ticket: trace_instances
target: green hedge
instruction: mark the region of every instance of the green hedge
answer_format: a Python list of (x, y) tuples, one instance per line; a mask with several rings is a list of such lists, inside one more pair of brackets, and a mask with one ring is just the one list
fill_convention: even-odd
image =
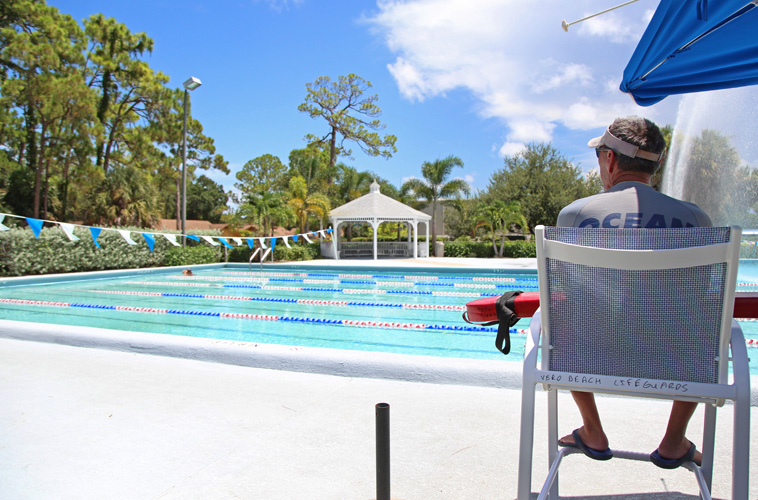
[[(320, 242), (315, 242), (308, 244), (294, 244), (289, 248), (278, 240), (274, 250), (274, 260), (278, 262), (281, 261), (299, 261), (312, 260), (320, 258)], [(249, 262), (250, 256), (255, 250), (249, 248), (246, 246), (240, 246), (228, 251), (228, 262)], [(256, 256), (255, 262), (259, 262), (259, 256)], [(270, 260), (270, 253), (267, 259)]]
[(207, 264), (220, 262), (222, 258), (222, 251), (217, 247), (200, 244), (196, 246), (178, 247), (171, 247), (167, 250), (163, 264), (165, 266), (181, 266)]
[(42, 228), (38, 241), (29, 228), (13, 228), (7, 231), (0, 232), (0, 276), (14, 276), (152, 267), (168, 265), (187, 265), (221, 261), (221, 252), (215, 247), (207, 247), (205, 243), (193, 244), (185, 249), (171, 245), (164, 237), (156, 236), (154, 250), (152, 253), (137, 228), (127, 228), (132, 231), (131, 237), (138, 245), (129, 245), (118, 232), (107, 230), (101, 232), (97, 241), (101, 248), (97, 248), (92, 239), (89, 229), (81, 227), (74, 228), (74, 235), (81, 239), (71, 242), (59, 227)]
[[(495, 257), (495, 252), (491, 242), (454, 241), (452, 242), (446, 242), (444, 248), (445, 257), (465, 257), (488, 258)], [(532, 258), (536, 257), (536, 249), (534, 241), (507, 241), (504, 248), (503, 257), (514, 258)]]

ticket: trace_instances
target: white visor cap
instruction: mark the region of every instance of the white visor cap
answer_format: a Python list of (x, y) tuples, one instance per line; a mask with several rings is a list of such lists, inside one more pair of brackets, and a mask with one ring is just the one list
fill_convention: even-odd
[(602, 146), (606, 146), (616, 152), (625, 156), (632, 158), (639, 158), (655, 162), (660, 162), (662, 155), (642, 150), (637, 146), (624, 141), (614, 136), (607, 128), (603, 135), (590, 140), (588, 143), (588, 147), (595, 149)]

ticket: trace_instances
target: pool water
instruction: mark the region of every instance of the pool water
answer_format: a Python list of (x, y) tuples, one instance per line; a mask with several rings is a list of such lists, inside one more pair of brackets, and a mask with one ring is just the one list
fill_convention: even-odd
[[(417, 270), (387, 271), (371, 268), (289, 269), (280, 268), (249, 269), (245, 267), (218, 267), (198, 270), (190, 277), (175, 271), (63, 282), (52, 282), (29, 286), (7, 286), (0, 288), (0, 319), (210, 338), (237, 341), (464, 358), (522, 361), (528, 318), (522, 319), (512, 329), (512, 352), (504, 357), (494, 346), (496, 328), (468, 325), (461, 318), (466, 303), (481, 297), (496, 296), (510, 290), (537, 291), (537, 272), (510, 272)], [(758, 290), (758, 272), (749, 274), (738, 277), (738, 290)], [(740, 323), (747, 339), (758, 339), (758, 321), (745, 321)], [(758, 375), (758, 352), (751, 363), (751, 373)], [(758, 351), (750, 347), (749, 354)]]
[[(0, 289), (0, 318), (27, 321), (276, 344), (484, 359), (507, 359), (494, 348), (495, 327), (480, 327), (466, 324), (461, 318), (467, 302), (483, 297), (499, 295), (509, 290), (537, 291), (536, 275), (532, 273), (476, 273), (384, 272), (351, 268), (332, 271), (236, 270), (218, 268), (196, 271), (193, 276), (183, 276), (175, 271), (170, 274), (157, 274)], [(523, 345), (515, 350), (507, 358), (523, 360)], [(528, 328), (526, 319), (513, 326), (515, 330)]]

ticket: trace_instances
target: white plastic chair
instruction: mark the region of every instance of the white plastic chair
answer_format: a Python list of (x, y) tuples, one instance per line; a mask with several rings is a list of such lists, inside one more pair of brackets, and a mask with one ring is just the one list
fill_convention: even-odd
[[(712, 479), (716, 408), (728, 400), (734, 401), (732, 476), (732, 499), (748, 499), (749, 419), (750, 382), (747, 352), (741, 329), (732, 318), (741, 232), (741, 228), (599, 229), (537, 226), (536, 237), (541, 310), (532, 318), (524, 362), (518, 489), (518, 500), (530, 498), (534, 433), (535, 386), (541, 383), (548, 392), (548, 439), (550, 471), (538, 498), (558, 499), (558, 468), (564, 456), (580, 450), (558, 447), (557, 389), (574, 390), (706, 403), (701, 467), (690, 462), (683, 465), (695, 473), (703, 500), (709, 499)], [(614, 458), (650, 461), (648, 453), (613, 450)]]

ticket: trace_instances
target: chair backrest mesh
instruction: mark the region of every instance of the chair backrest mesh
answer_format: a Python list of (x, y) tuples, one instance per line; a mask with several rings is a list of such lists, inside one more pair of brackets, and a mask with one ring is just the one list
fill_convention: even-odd
[[(726, 263), (702, 266), (660, 270), (621, 270), (582, 265), (549, 258), (546, 264), (550, 295), (549, 320), (549, 369), (554, 371), (690, 382), (716, 383), (718, 379), (718, 363), (722, 313), (726, 283)], [(630, 250), (657, 250), (686, 248), (729, 242), (730, 228), (644, 229), (601, 229), (545, 227), (545, 239), (591, 247)]]

